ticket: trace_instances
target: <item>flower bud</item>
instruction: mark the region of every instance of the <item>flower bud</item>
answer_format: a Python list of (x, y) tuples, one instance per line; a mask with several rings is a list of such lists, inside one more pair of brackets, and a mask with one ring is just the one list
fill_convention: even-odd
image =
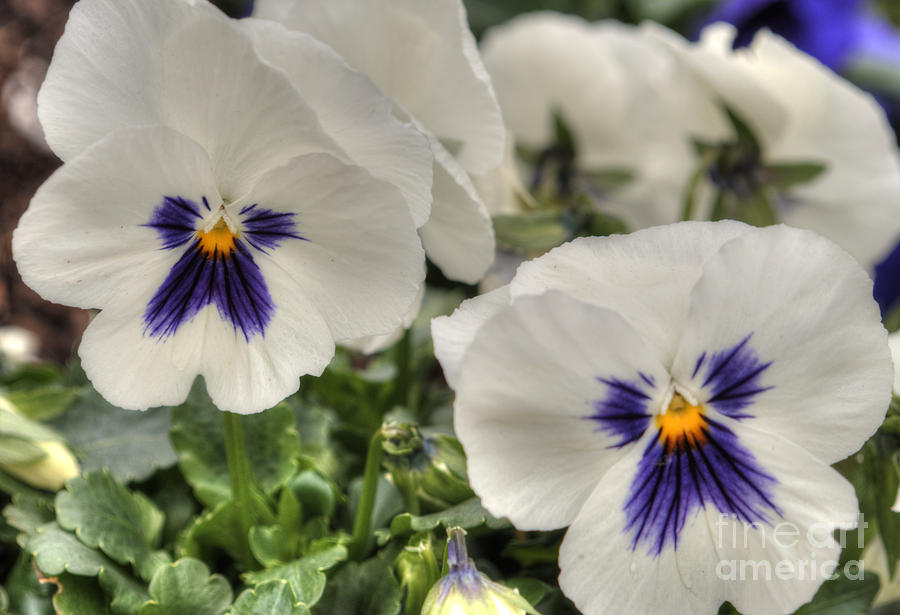
[(79, 475), (79, 467), (75, 458), (65, 445), (57, 441), (36, 441), (32, 443), (44, 451), (45, 456), (35, 461), (29, 463), (4, 465), (3, 470), (32, 486), (51, 491), (58, 491), (63, 487), (66, 481)]
[(539, 615), (535, 609), (515, 590), (493, 582), (475, 568), (473, 561), (468, 558), (465, 541), (465, 531), (460, 528), (448, 529), (448, 573), (434, 585), (425, 600), (421, 615), (526, 615)]

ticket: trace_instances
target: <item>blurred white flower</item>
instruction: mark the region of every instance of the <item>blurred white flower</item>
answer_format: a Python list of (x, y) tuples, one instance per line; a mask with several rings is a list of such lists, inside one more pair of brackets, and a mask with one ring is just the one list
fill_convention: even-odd
[[(846, 252), (812, 232), (780, 226), (758, 229), (736, 221), (681, 223), (620, 236), (577, 239), (519, 267), (512, 284), (463, 303), (453, 315), (433, 320), (435, 352), (455, 393), (454, 428), (467, 453), (469, 481), (490, 513), (508, 517), (520, 530), (550, 530), (570, 526), (560, 549), (560, 587), (585, 615), (688, 613), (714, 614), (724, 600), (750, 615), (790, 613), (809, 600), (834, 569), (840, 549), (832, 530), (856, 526), (858, 508), (853, 486), (829, 466), (857, 450), (882, 422), (889, 399), (892, 378), (885, 333), (868, 276)], [(730, 572), (749, 560), (758, 571), (749, 576)], [(777, 536), (791, 530), (789, 541)]]
[[(673, 32), (649, 22), (642, 27), (647, 34), (666, 42), (678, 59), (694, 74), (693, 85), (707, 91), (712, 100), (724, 102), (753, 133), (761, 151), (750, 151), (738, 143), (734, 129), (707, 144), (720, 148), (718, 159), (708, 164), (695, 217), (707, 220), (714, 211), (712, 193), (718, 188), (722, 194), (755, 200), (757, 192), (766, 196), (776, 221), (816, 231), (840, 245), (867, 267), (879, 262), (900, 236), (900, 161), (894, 135), (882, 109), (873, 98), (770, 31), (759, 31), (748, 48), (732, 49), (736, 29), (726, 24), (715, 24), (705, 29), (698, 44), (689, 43)], [(789, 165), (821, 165), (825, 170), (810, 179), (790, 178)], [(678, 219), (679, 212), (673, 209), (661, 223)], [(683, 173), (681, 166), (672, 166), (672, 177)], [(722, 124), (721, 110), (714, 122)], [(691, 135), (696, 140), (707, 140), (699, 135)], [(695, 164), (702, 166), (697, 154)]]
[[(592, 194), (603, 210), (622, 218), (634, 229), (669, 220), (672, 211), (679, 210), (682, 186), (692, 169), (689, 133), (711, 138), (723, 128), (700, 118), (717, 116), (709, 98), (686, 78), (685, 69), (664, 45), (640, 29), (613, 21), (590, 23), (577, 16), (550, 12), (526, 13), (487, 31), (482, 42), (482, 53), (504, 115), (504, 119), (517, 147), (526, 149), (543, 164), (553, 162), (557, 115), (563, 120), (575, 140), (575, 181)], [(608, 193), (591, 178), (591, 174), (614, 170), (632, 173), (632, 181)], [(531, 183), (533, 171), (528, 170), (522, 180)]]
[[(402, 190), (368, 173), (368, 166), (385, 171), (374, 175), (388, 179), (399, 154), (428, 186), (431, 159), (426, 140), (381, 111), (383, 99), (373, 89), (355, 88), (342, 70), (331, 72), (335, 108), (348, 104), (341, 98), (351, 93), (363, 97), (354, 104), (371, 105), (370, 143), (388, 143), (381, 162), (373, 152), (346, 154), (330, 135), (347, 144), (366, 129), (348, 118), (346, 133), (326, 132), (316, 115), (284, 73), (262, 60), (243, 29), (203, 1), (83, 0), (74, 7), (40, 93), (40, 116), (51, 147), (67, 162), (37, 192), (14, 235), (13, 250), (24, 281), (50, 301), (102, 310), (87, 329), (79, 349), (83, 367), (99, 392), (115, 405), (135, 409), (181, 403), (199, 374), (219, 409), (245, 413), (263, 411), (298, 389), (301, 374), (319, 374), (333, 357), (335, 340), (387, 333), (400, 325), (421, 286), (424, 256), (409, 206), (414, 181)], [(337, 65), (323, 62), (317, 65), (326, 72)]]
[[(429, 138), (435, 160), (432, 211), (420, 232), (427, 255), (448, 278), (469, 283), (478, 282), (494, 258), (494, 237), (489, 215), (468, 174), (488, 173), (503, 161), (505, 133), (496, 99), (468, 25), (462, 0), (304, 0), (257, 0), (253, 17), (278, 21), (291, 30), (306, 32), (334, 49), (351, 67), (366, 75), (394, 103), (396, 115), (415, 123)], [(291, 74), (304, 57), (283, 55), (274, 62)]]
[(4, 358), (16, 363), (21, 363), (36, 360), (40, 345), (40, 341), (37, 335), (31, 331), (17, 326), (5, 326), (0, 328), (0, 353)]

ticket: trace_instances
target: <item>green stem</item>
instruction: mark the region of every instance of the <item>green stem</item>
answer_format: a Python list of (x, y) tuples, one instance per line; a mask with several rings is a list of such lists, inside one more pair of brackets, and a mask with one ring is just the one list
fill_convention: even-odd
[[(398, 486), (400, 490), (406, 512), (414, 516), (419, 516), (421, 512), (418, 495), (418, 482), (411, 476), (405, 476), (402, 481), (398, 481)], [(395, 479), (397, 478), (395, 474)]]
[(380, 427), (373, 436), (370, 442), (365, 465), (363, 480), (359, 501), (353, 528), (353, 538), (350, 553), (351, 559), (361, 560), (365, 554), (371, 529), (371, 521), (380, 474), (381, 463), (384, 452), (383, 447), (384, 435)]
[(232, 497), (233, 502), (238, 513), (241, 528), (240, 547), (240, 558), (245, 568), (249, 570), (255, 568), (256, 564), (250, 549), (248, 537), (253, 523), (252, 518), (251, 502), (253, 483), (254, 479), (247, 454), (241, 420), (241, 415), (223, 411), (226, 455), (230, 478)]
[(404, 330), (403, 335), (397, 345), (396, 361), (397, 373), (395, 384), (395, 390), (394, 403), (414, 411), (416, 410), (410, 407), (410, 393), (412, 364), (412, 333), (411, 328)]

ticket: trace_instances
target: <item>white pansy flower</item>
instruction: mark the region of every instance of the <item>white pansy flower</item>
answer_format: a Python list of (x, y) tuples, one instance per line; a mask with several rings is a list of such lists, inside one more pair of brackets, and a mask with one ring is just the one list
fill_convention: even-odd
[[(690, 132), (710, 138), (720, 134), (723, 127), (700, 118), (718, 118), (707, 96), (685, 80), (685, 70), (664, 45), (642, 30), (614, 21), (591, 23), (579, 17), (551, 12), (536, 12), (522, 15), (487, 31), (480, 46), (508, 127), (516, 145), (539, 157), (538, 167), (553, 161), (556, 136), (555, 117), (561, 117), (575, 140), (575, 181), (594, 195), (603, 209), (618, 216), (635, 228), (657, 223), (679, 207), (682, 184), (691, 171)], [(591, 181), (591, 173), (615, 170), (631, 172), (632, 180), (623, 187), (606, 194)], [(534, 173), (547, 172), (540, 168), (526, 171), (525, 181), (532, 181)], [(509, 169), (494, 180), (509, 180)]]
[[(387, 333), (399, 325), (422, 284), (424, 257), (409, 206), (410, 189), (398, 188), (347, 162), (357, 154), (342, 152), (285, 74), (263, 61), (240, 28), (203, 1), (82, 0), (74, 7), (40, 95), (40, 114), (50, 146), (67, 162), (37, 192), (14, 235), (13, 250), (24, 281), (50, 301), (101, 311), (86, 330), (79, 351), (84, 368), (98, 390), (112, 403), (132, 410), (182, 402), (198, 374), (203, 376), (212, 399), (221, 410), (252, 413), (270, 407), (297, 389), (301, 374), (319, 374), (333, 357), (335, 340)], [(400, 124), (384, 122), (384, 135), (412, 134), (407, 150), (411, 167), (428, 169), (430, 155), (426, 143)]]
[[(666, 42), (682, 63), (693, 72), (695, 86), (706, 90), (713, 99), (723, 102), (751, 129), (761, 151), (751, 151), (735, 141), (734, 130), (722, 140), (706, 144), (720, 147), (718, 159), (713, 161), (698, 192), (701, 203), (693, 215), (707, 220), (714, 207), (710, 194), (716, 190), (739, 199), (753, 199), (756, 191), (767, 193), (775, 219), (786, 224), (813, 230), (836, 242), (867, 266), (878, 262), (895, 243), (900, 232), (900, 158), (893, 133), (882, 109), (872, 97), (836, 74), (777, 35), (765, 30), (758, 33), (748, 47), (733, 50), (734, 27), (719, 23), (704, 29), (700, 42), (694, 45), (660, 26), (649, 23), (642, 27), (648, 34)], [(821, 165), (824, 170), (810, 179), (787, 177), (784, 169), (797, 165)], [(680, 212), (673, 209), (661, 222), (677, 221)], [(674, 166), (670, 173), (675, 177), (683, 172)]]
[(686, 222), (621, 236), (577, 239), (521, 266), (510, 285), (464, 303), (452, 316), (433, 320), (436, 353), (455, 392), (455, 430), (466, 451), (470, 482), (488, 510), (524, 530), (549, 530), (570, 526), (560, 550), (560, 586), (585, 615), (692, 613), (713, 615), (725, 600), (747, 615), (789, 613), (809, 600), (834, 569), (840, 549), (832, 530), (856, 526), (858, 509), (853, 486), (828, 466), (854, 452), (878, 428), (888, 406), (892, 378), (888, 347), (868, 276), (850, 255), (812, 232), (780, 226), (758, 229), (736, 222)]
[[(366, 75), (395, 105), (395, 113), (415, 123), (429, 138), (435, 160), (432, 211), (420, 232), (427, 255), (449, 278), (473, 284), (479, 280), (493, 260), (494, 240), (490, 218), (468, 175), (488, 172), (502, 163), (505, 141), (505, 133), (496, 99), (467, 23), (462, 0), (303, 0), (257, 0), (253, 17), (278, 21), (291, 30), (306, 32), (334, 49), (351, 67)], [(298, 69), (293, 65), (304, 58), (282, 56), (275, 62), (289, 73)]]

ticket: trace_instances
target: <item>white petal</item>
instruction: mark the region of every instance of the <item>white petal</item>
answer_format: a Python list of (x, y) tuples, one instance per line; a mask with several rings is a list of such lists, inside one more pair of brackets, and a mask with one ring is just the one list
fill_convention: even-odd
[(434, 318), (431, 322), (431, 329), (434, 345), (434, 354), (442, 367), (446, 381), (451, 388), (455, 388), (460, 365), (465, 353), (483, 324), (510, 304), (509, 287), (504, 286), (492, 291), (464, 301), (451, 315)]
[(900, 394), (900, 332), (890, 333), (888, 337), (888, 342), (894, 366), (894, 379), (893, 390), (895, 395)]
[[(623, 508), (643, 450), (637, 449), (607, 472), (568, 531), (560, 551), (560, 586), (585, 615), (632, 613), (638, 615), (674, 612), (714, 615), (723, 601), (732, 602), (742, 613), (776, 615), (791, 613), (810, 599), (824, 580), (831, 574), (840, 549), (832, 537), (833, 529), (855, 527), (858, 509), (852, 486), (833, 469), (786, 440), (729, 422), (742, 443), (750, 450), (765, 469), (778, 480), (773, 499), (784, 515), (770, 525), (759, 523), (753, 526), (736, 521), (711, 505), (694, 513), (686, 522), (676, 549), (668, 547), (657, 557), (648, 555), (642, 547), (633, 551)], [(815, 576), (808, 571), (815, 565)]]
[(64, 33), (57, 44), (47, 75), (39, 94), (39, 117), (48, 142), (54, 152), (64, 160), (68, 160), (108, 133), (120, 127), (160, 123), (160, 101), (162, 76), (158, 71), (156, 59), (168, 34), (194, 20), (206, 18), (225, 18), (206, 2), (193, 5), (183, 0), (159, 0), (153, 3), (142, 0), (83, 0), (71, 9)]
[(328, 323), (335, 341), (389, 333), (401, 325), (418, 293), (424, 276), (423, 253), (409, 210), (400, 192), (392, 186), (376, 179), (360, 168), (349, 166), (327, 155), (319, 154), (299, 157), (265, 175), (244, 202), (235, 203), (235, 209), (253, 203), (281, 212), (296, 212), (298, 233), (308, 240), (287, 242), (274, 251), (271, 258), (292, 277)]
[(629, 140), (630, 126), (620, 121), (626, 115), (628, 79), (623, 69), (609, 53), (604, 40), (590, 23), (576, 16), (550, 12), (536, 12), (523, 14), (486, 32), (481, 44), (485, 65), (491, 76), (507, 126), (520, 144), (540, 151), (555, 142), (554, 111), (562, 114), (576, 138), (578, 148), (601, 149), (611, 152), (618, 149), (615, 145)]
[(671, 364), (688, 311), (691, 289), (701, 274), (703, 265), (725, 242), (748, 231), (752, 228), (738, 222), (724, 221), (717, 223), (684, 223), (642, 230), (628, 235), (576, 239), (520, 266), (511, 286), (511, 293), (514, 299), (522, 295), (537, 294), (551, 288), (561, 290), (572, 296), (619, 313), (629, 324), (662, 353), (664, 365)]
[(312, 0), (294, 3), (282, 21), (288, 28), (307, 32), (333, 48), (354, 68), (364, 73), (388, 96), (415, 116), (417, 120), (449, 146), (463, 167), (472, 173), (485, 173), (502, 162), (505, 139), (505, 132), (496, 99), (466, 20), (465, 9), (461, 0), (372, 0), (362, 3), (352, 0)]
[(466, 283), (473, 284), (479, 281), (493, 262), (495, 246), (494, 234), (490, 216), (466, 173), (438, 142), (432, 141), (433, 152), (435, 156), (433, 198), (431, 216), (428, 221), (420, 230), (423, 245), (429, 258), (439, 267), (446, 277)]
[(403, 320), (402, 326), (388, 334), (364, 337), (352, 340), (342, 340), (340, 345), (368, 355), (374, 354), (390, 347), (400, 340), (404, 333), (413, 323), (416, 319), (422, 307), (425, 295), (425, 285), (423, 281), (416, 299), (411, 306)]
[(778, 226), (753, 230), (722, 246), (715, 258), (706, 262), (704, 273), (692, 292), (690, 312), (671, 375), (679, 382), (691, 386), (702, 402), (710, 393), (701, 391), (706, 372), (697, 368), (700, 359), (735, 347), (749, 336), (745, 349), (756, 356), (760, 365), (773, 362), (761, 372), (758, 388), (773, 387), (752, 396), (742, 413), (751, 415), (754, 426), (785, 437), (830, 464), (856, 451), (881, 422), (888, 407), (893, 376), (885, 329), (881, 324), (879, 310), (872, 297), (872, 282), (855, 260), (832, 243), (808, 231)]
[(456, 379), (455, 430), (466, 451), (470, 482), (486, 508), (497, 516), (507, 516), (518, 528), (529, 530), (561, 528), (571, 522), (603, 473), (622, 455), (615, 437), (592, 428), (593, 403), (607, 396), (607, 386), (597, 378), (631, 380), (641, 372), (659, 387), (648, 395), (648, 405), (664, 394), (669, 375), (660, 364), (657, 353), (617, 314), (574, 299), (556, 291), (539, 296), (520, 298), (482, 326), (464, 357)]
[[(275, 405), (298, 390), (301, 376), (308, 374), (319, 376), (334, 356), (334, 343), (329, 325), (321, 311), (321, 307), (312, 301), (275, 259), (268, 259), (255, 255), (276, 307), (276, 311), (263, 336), (255, 336), (248, 341), (228, 323), (219, 318), (212, 307), (207, 308), (208, 319), (203, 342), (202, 371), (210, 397), (219, 409), (243, 414), (259, 412)], [(283, 245), (276, 249), (276, 254), (284, 249)]]
[(14, 234), (13, 248), (19, 271), (26, 284), (50, 301), (85, 308), (101, 308), (115, 302), (128, 303), (138, 290), (157, 283), (154, 271), (170, 267), (171, 253), (161, 250), (156, 230), (145, 226), (165, 196), (180, 196), (197, 201), (205, 195), (214, 205), (220, 202), (207, 155), (197, 143), (167, 128), (146, 127), (118, 130), (57, 170), (37, 192)]
[(209, 152), (222, 197), (232, 202), (246, 195), (265, 172), (299, 155), (312, 152), (336, 153), (341, 151), (323, 132), (315, 114), (301, 98), (284, 73), (262, 62), (257, 55), (250, 40), (232, 24), (215, 20), (204, 20), (192, 23), (166, 39), (163, 60), (165, 71), (162, 98), (164, 121), (202, 144)]
[(249, 32), (256, 48), (264, 60), (284, 70), (304, 99), (316, 113), (323, 127), (354, 163), (366, 169), (376, 177), (398, 186), (406, 199), (417, 227), (425, 223), (431, 209), (432, 158), (427, 138), (411, 126), (394, 117), (392, 104), (367, 77), (353, 70), (332, 50), (305, 33), (288, 31), (276, 23), (255, 19), (247, 19), (240, 22)]

